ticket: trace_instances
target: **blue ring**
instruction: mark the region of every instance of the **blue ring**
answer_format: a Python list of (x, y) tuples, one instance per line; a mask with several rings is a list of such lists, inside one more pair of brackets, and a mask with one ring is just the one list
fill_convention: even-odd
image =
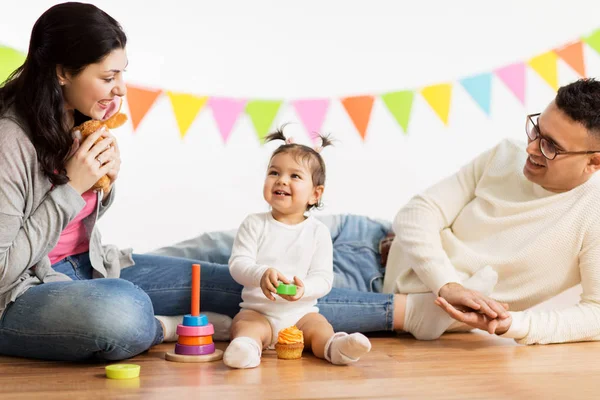
[(183, 323), (182, 325), (187, 326), (204, 326), (208, 325), (208, 319), (206, 315), (202, 314), (198, 316), (193, 316), (189, 314), (184, 316)]

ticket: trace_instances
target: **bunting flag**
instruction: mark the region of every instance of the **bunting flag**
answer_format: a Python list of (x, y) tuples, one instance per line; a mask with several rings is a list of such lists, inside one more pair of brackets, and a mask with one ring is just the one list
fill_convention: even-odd
[(161, 90), (149, 89), (131, 85), (127, 85), (127, 102), (129, 109), (134, 133), (137, 128), (144, 117), (155, 102), (158, 97), (162, 92)]
[(516, 63), (497, 69), (495, 73), (524, 106), (525, 103), (525, 87), (526, 65), (523, 63)]
[(252, 122), (259, 140), (262, 142), (267, 135), (282, 103), (282, 100), (252, 100), (247, 103), (245, 111), (249, 116)]
[(314, 143), (319, 138), (319, 134), (325, 119), (330, 103), (330, 99), (305, 99), (301, 100), (296, 100), (291, 102), (294, 107), (309, 136)]
[[(492, 83), (494, 74), (511, 91), (521, 104), (525, 106), (527, 69), (531, 68), (556, 91), (559, 84), (558, 59), (562, 60), (581, 77), (586, 77), (589, 66), (586, 62), (591, 53), (585, 50), (586, 45), (600, 55), (600, 28), (588, 35), (522, 61), (446, 83), (434, 84), (418, 88), (408, 88), (381, 93), (375, 93), (339, 98), (332, 97), (286, 100), (285, 105), (292, 106), (310, 138), (315, 142), (327, 116), (332, 101), (340, 101), (361, 138), (365, 141), (375, 100), (378, 96), (406, 135), (412, 115), (415, 93), (419, 92), (429, 106), (446, 126), (449, 122), (453, 86), (459, 83), (486, 115), (490, 116), (492, 111)], [(162, 93), (166, 93), (170, 100), (181, 138), (185, 137), (189, 129), (203, 108), (208, 104), (224, 143), (227, 143), (238, 120), (243, 112), (249, 116), (258, 138), (262, 141), (272, 127), (284, 101), (273, 100), (199, 96), (156, 88), (128, 85), (127, 101), (134, 133)], [(25, 61), (26, 55), (15, 49), (0, 45), (0, 84)]]
[(597, 30), (591, 34), (583, 37), (583, 41), (598, 53), (600, 53), (600, 29)]
[(170, 99), (178, 126), (181, 134), (181, 138), (184, 138), (189, 128), (202, 108), (203, 108), (209, 97), (199, 97), (189, 94), (183, 93), (179, 93), (168, 91), (167, 93)]
[(408, 125), (414, 97), (414, 91), (397, 91), (399, 92), (386, 93), (381, 96), (384, 103), (388, 109), (402, 128), (404, 133), (408, 133)]
[(0, 46), (0, 85), (19, 67), (25, 62), (26, 55), (12, 48), (4, 46)]
[(359, 133), (364, 140), (366, 136), (366, 131), (369, 121), (374, 100), (374, 96), (367, 96), (356, 96), (343, 98), (341, 101), (348, 114)]
[(555, 53), (564, 61), (575, 71), (582, 77), (586, 76), (584, 59), (583, 50), (583, 41), (577, 41), (577, 42), (567, 45), (561, 48), (555, 49)]
[(534, 57), (527, 62), (532, 68), (535, 71), (556, 91), (558, 90), (558, 75), (557, 62), (558, 58), (557, 54), (553, 51), (549, 51), (545, 53), (538, 56)]
[(491, 97), (492, 77), (492, 73), (483, 73), (485, 74), (476, 75), (471, 77), (465, 78), (460, 81), (462, 85), (465, 89), (488, 116), (489, 116), (491, 111)]
[(452, 84), (448, 83), (434, 85), (426, 87), (421, 90), (421, 94), (445, 125), (448, 124), (450, 105), (452, 90)]
[(246, 100), (220, 97), (211, 97), (209, 100), (208, 105), (212, 110), (213, 116), (216, 122), (222, 138), (225, 143), (226, 143), (233, 128), (240, 115), (244, 111), (246, 104)]

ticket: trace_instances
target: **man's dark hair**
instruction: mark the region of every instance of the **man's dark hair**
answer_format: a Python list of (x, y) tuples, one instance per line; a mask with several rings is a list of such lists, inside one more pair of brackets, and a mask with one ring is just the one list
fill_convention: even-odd
[(591, 133), (600, 138), (600, 83), (593, 78), (587, 78), (585, 79), (580, 79), (559, 89), (555, 101), (557, 107), (567, 115), (572, 120), (580, 123), (586, 127)]

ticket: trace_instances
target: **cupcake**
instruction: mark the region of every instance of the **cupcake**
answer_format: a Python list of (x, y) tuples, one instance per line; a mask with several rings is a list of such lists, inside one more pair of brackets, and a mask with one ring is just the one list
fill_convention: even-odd
[(296, 326), (292, 326), (282, 330), (278, 334), (278, 340), (275, 348), (278, 358), (283, 359), (297, 359), (301, 358), (304, 347), (303, 333)]

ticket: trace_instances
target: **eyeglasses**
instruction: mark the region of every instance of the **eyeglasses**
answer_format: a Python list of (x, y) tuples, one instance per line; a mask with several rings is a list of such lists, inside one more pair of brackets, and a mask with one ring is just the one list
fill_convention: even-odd
[(558, 150), (555, 143), (551, 140), (543, 136), (540, 132), (539, 127), (537, 122), (541, 113), (534, 114), (527, 115), (526, 126), (526, 132), (530, 141), (534, 141), (539, 138), (539, 147), (540, 151), (544, 157), (550, 160), (554, 160), (558, 155), (579, 154), (591, 154), (600, 152), (600, 150), (590, 151), (568, 151)]

